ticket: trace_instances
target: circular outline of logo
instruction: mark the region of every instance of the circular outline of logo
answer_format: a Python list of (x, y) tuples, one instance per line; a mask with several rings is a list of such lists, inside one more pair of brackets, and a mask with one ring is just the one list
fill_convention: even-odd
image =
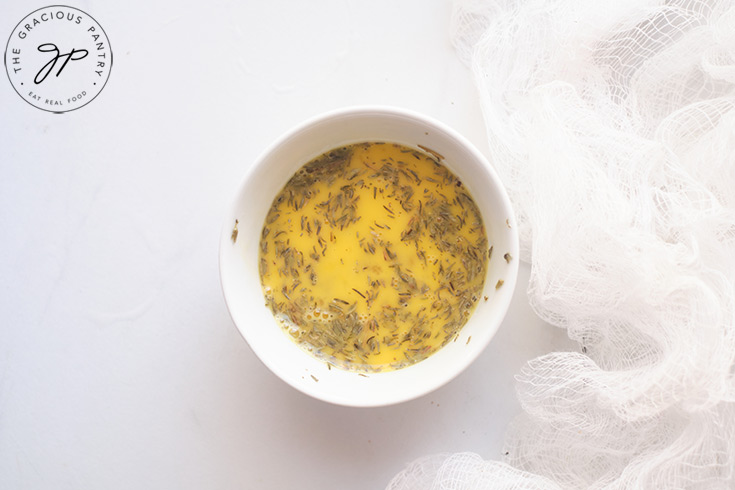
[[(25, 101), (34, 107), (44, 111), (59, 114), (75, 110), (85, 106), (97, 97), (104, 88), (109, 78), (113, 62), (113, 54), (110, 42), (106, 33), (99, 23), (92, 16), (77, 8), (65, 5), (60, 5), (56, 4), (43, 7), (35, 10), (23, 18), (13, 29), (8, 40), (4, 54), (4, 63), (7, 75), (11, 85), (17, 94)], [(34, 21), (34, 28), (39, 21), (33, 16), (42, 10), (55, 9), (67, 9), (75, 14), (83, 15), (91, 21), (91, 28), (86, 32), (93, 32), (98, 38), (102, 37), (103, 42), (107, 47), (109, 51), (109, 57), (105, 57), (106, 70), (106, 74), (103, 81), (98, 89), (95, 88), (95, 92), (87, 96), (84, 90), (83, 102), (76, 105), (72, 105), (67, 108), (47, 108), (42, 105), (41, 101), (44, 97), (38, 98), (34, 98), (31, 91), (29, 96), (24, 96), (15, 84), (10, 70), (14, 68), (10, 65), (18, 65), (19, 53), (10, 53), (12, 37), (19, 33), (22, 24), (30, 25), (30, 21)], [(45, 79), (56, 66), (56, 61), (61, 61), (61, 67), (56, 70), (56, 78), (70, 61), (80, 60), (88, 55), (86, 54), (79, 58), (74, 58), (82, 51), (88, 54), (88, 50), (81, 50), (73, 49), (68, 53), (61, 54), (54, 44), (47, 43), (38, 47), (38, 51), (47, 52), (51, 51), (51, 48), (44, 48), (50, 51), (43, 51), (39, 48), (43, 46), (53, 46), (53, 49), (56, 53), (56, 57), (51, 59), (39, 72), (36, 76), (36, 79), (50, 64), (50, 67), (41, 81)], [(63, 22), (69, 12), (65, 12), (61, 18), (55, 17)], [(30, 31), (30, 28), (26, 28), (26, 36), (20, 38), (25, 39)], [(93, 46), (99, 46), (96, 38), (92, 43)], [(8, 63), (9, 59), (13, 59), (17, 62), (10, 64)], [(71, 103), (75, 102), (70, 96), (68, 100)], [(53, 13), (50, 13), (51, 18), (53, 21)], [(36, 84), (42, 83), (37, 82), (33, 79)], [(19, 83), (23, 86), (23, 81)], [(41, 19), (45, 22), (48, 20)], [(50, 102), (46, 99), (46, 103)]]

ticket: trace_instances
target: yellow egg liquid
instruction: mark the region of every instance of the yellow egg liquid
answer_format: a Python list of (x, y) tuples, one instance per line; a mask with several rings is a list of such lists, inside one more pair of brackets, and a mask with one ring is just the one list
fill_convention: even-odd
[(487, 269), (488, 243), (479, 210), (460, 180), (440, 162), (440, 155), (390, 143), (360, 143), (332, 150), (306, 164), (290, 180), (274, 200), (266, 218), (260, 241), (260, 275), (266, 303), (287, 333), (309, 353), (339, 368), (367, 372), (398, 369), (423, 360), (457, 336), (481, 296)]

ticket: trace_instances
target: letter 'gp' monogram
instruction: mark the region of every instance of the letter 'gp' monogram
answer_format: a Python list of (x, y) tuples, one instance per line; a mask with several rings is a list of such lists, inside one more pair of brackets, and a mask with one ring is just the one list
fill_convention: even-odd
[(109, 39), (99, 23), (88, 14), (76, 8), (59, 5), (53, 5), (36, 10), (21, 20), (11, 33), (5, 50), (4, 63), (8, 77), (15, 91), (27, 102), (37, 108), (54, 113), (63, 113), (83, 107), (97, 97), (106, 84), (110, 74), (113, 58)]

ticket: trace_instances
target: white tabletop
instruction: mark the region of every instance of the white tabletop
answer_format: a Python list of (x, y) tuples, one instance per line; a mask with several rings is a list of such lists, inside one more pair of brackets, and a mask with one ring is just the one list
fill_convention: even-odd
[[(505, 426), (518, 412), (513, 376), (529, 358), (570, 345), (563, 331), (542, 323), (531, 311), (525, 293), (530, 269), (523, 264), (513, 306), (492, 344), (468, 370), (442, 389), (411, 402), (379, 409), (352, 409), (326, 404), (295, 391), (269, 372), (253, 354), (229, 318), (218, 282), (217, 246), (224, 213), (245, 170), (275, 137), (306, 118), (342, 106), (369, 104), (397, 105), (433, 116), (460, 131), (490, 157), (471, 73), (457, 58), (449, 41), (450, 3), (446, 1), (211, 1), (102, 2), (92, 0), (75, 5), (92, 15), (107, 32), (115, 58), (107, 86), (88, 106), (59, 115), (39, 110), (22, 101), (3, 74), (0, 83), (0, 231), (0, 489), (78, 489), (381, 488), (415, 457), (440, 452), (473, 451), (488, 459), (499, 459)], [(11, 0), (0, 17), (2, 43), (21, 19), (40, 6)]]

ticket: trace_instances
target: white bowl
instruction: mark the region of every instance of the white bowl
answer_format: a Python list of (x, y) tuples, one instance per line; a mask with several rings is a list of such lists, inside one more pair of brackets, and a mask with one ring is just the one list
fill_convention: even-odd
[[(465, 369), (486, 347), (500, 326), (510, 303), (518, 272), (518, 237), (511, 205), (502, 183), (484, 156), (466, 139), (445, 125), (428, 117), (402, 109), (373, 106), (349, 108), (328, 113), (309, 120), (289, 132), (269, 147), (247, 172), (226, 217), (220, 241), (219, 259), (221, 283), (228, 308), (235, 324), (254, 352), (269, 369), (286, 382), (302, 392), (324, 401), (347, 406), (381, 406), (406, 401), (428, 393), (447, 383)], [(395, 142), (413, 147), (423, 145), (444, 156), (443, 163), (457, 175), (474, 198), (481, 212), (493, 253), (489, 264), (483, 295), (467, 324), (462, 328), (458, 340), (449, 343), (427, 359), (405, 368), (388, 372), (360, 374), (335, 368), (329, 369), (326, 363), (316, 359), (302, 349), (282, 330), (265, 304), (259, 276), (258, 259), (259, 240), (265, 217), (275, 196), (298, 169), (313, 158), (335, 147), (363, 141)], [(238, 231), (236, 242), (232, 238), (236, 219)], [(503, 258), (506, 252), (512, 256), (509, 263)], [(505, 281), (501, 287), (495, 288), (499, 280)]]

